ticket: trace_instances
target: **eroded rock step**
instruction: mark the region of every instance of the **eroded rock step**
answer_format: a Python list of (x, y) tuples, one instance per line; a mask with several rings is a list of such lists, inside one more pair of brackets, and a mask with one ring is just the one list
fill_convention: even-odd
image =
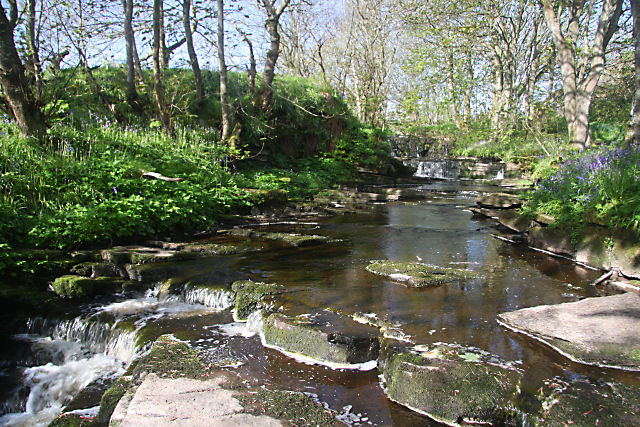
[(265, 316), (263, 323), (263, 335), (265, 344), (298, 355), (306, 356), (319, 362), (344, 368), (358, 368), (358, 365), (369, 362), (369, 369), (375, 368), (379, 352), (379, 333), (378, 329), (368, 325), (359, 324), (352, 320), (327, 311), (323, 311), (311, 315), (289, 316), (278, 313), (273, 313)]

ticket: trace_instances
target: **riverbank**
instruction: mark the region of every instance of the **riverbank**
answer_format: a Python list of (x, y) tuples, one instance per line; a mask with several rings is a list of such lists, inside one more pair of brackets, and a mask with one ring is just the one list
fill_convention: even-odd
[(553, 256), (562, 257), (586, 266), (609, 273), (604, 275), (597, 283), (603, 285), (608, 284), (624, 291), (633, 290), (637, 291), (640, 285), (640, 233), (632, 229), (611, 229), (599, 224), (587, 223), (576, 229), (558, 224), (555, 218), (549, 215), (539, 214), (533, 216), (530, 212), (522, 214), (519, 210), (523, 203), (519, 197), (507, 194), (487, 194), (476, 198), (477, 207), (471, 209), (474, 214), (492, 219), (509, 231), (511, 240), (525, 242), (532, 248)]

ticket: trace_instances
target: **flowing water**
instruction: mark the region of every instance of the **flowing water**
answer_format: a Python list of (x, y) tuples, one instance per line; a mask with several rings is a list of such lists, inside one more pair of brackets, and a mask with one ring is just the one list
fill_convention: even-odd
[[(135, 298), (120, 297), (80, 307), (80, 314), (61, 320), (32, 316), (12, 338), (2, 360), (0, 425), (46, 425), (85, 385), (106, 383), (122, 373), (134, 356), (145, 351), (147, 343), (167, 332), (199, 349), (212, 361), (229, 360), (233, 370), (253, 384), (312, 393), (339, 413), (342, 421), (356, 425), (433, 425), (429, 420), (387, 400), (379, 384), (378, 370), (339, 370), (295, 359), (262, 345), (251, 324), (235, 323), (229, 308), (234, 300), (227, 290), (232, 281), (242, 279), (279, 283), (287, 288), (274, 307), (288, 314), (321, 314), (328, 308), (349, 314), (359, 313), (395, 324), (397, 331), (417, 344), (445, 342), (474, 346), (515, 362), (525, 371), (523, 390), (533, 395), (545, 379), (582, 377), (594, 381), (637, 382), (637, 375), (581, 366), (570, 362), (538, 343), (505, 330), (496, 323), (496, 314), (530, 306), (574, 301), (598, 294), (589, 284), (599, 273), (495, 238), (500, 232), (493, 223), (474, 217), (468, 210), (478, 192), (496, 188), (448, 182), (419, 187), (431, 195), (423, 202), (374, 205), (366, 212), (323, 219), (314, 224), (262, 227), (267, 230), (325, 235), (342, 240), (339, 244), (298, 249), (277, 245), (248, 254), (205, 259), (190, 263), (190, 268), (202, 273), (199, 279), (210, 288), (189, 288), (181, 295), (158, 299), (157, 288)], [(413, 289), (366, 272), (364, 267), (374, 258), (398, 261), (420, 261), (441, 266), (466, 268), (479, 273), (479, 278), (430, 289)]]

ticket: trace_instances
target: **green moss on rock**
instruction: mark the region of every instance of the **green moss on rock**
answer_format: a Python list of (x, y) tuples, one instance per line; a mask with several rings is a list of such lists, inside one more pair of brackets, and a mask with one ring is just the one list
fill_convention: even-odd
[(355, 364), (362, 363), (377, 359), (379, 352), (378, 330), (369, 326), (361, 325), (353, 325), (350, 332), (342, 332), (335, 325), (327, 326), (326, 322), (306, 316), (289, 317), (278, 313), (274, 313), (265, 319), (263, 329), (264, 339), (267, 344), (276, 346), (290, 352), (304, 355), (320, 361), (341, 364)]
[(104, 294), (114, 293), (121, 285), (123, 281), (105, 277), (100, 277), (92, 279), (81, 276), (71, 275), (67, 275), (58, 278), (52, 283), (52, 287), (55, 293), (64, 298), (81, 298)]
[(258, 232), (258, 231), (247, 229), (235, 229), (231, 234), (238, 236), (256, 239), (261, 239), (278, 241), (294, 247), (306, 247), (340, 242), (340, 240), (331, 238), (326, 236), (314, 235), (308, 235), (293, 233)]
[(385, 276), (395, 281), (401, 282), (413, 287), (431, 287), (457, 281), (470, 279), (478, 277), (478, 274), (467, 270), (441, 267), (414, 262), (404, 263), (381, 260), (371, 261), (366, 270), (374, 274)]
[(612, 383), (602, 384), (591, 383), (584, 380), (576, 380), (569, 383), (557, 378), (546, 382), (542, 389), (543, 410), (540, 419), (540, 424), (544, 425), (609, 426), (625, 426), (640, 425), (640, 388), (633, 386)]
[(119, 401), (133, 384), (132, 380), (121, 377), (112, 384), (110, 388), (106, 390), (101, 399), (100, 407), (97, 415), (94, 421), (98, 424), (102, 424), (106, 425), (108, 422)]
[(86, 427), (92, 425), (94, 421), (89, 417), (84, 416), (76, 414), (62, 414), (49, 424), (48, 427)]
[(169, 335), (162, 335), (154, 343), (149, 353), (142, 357), (134, 367), (132, 372), (134, 376), (139, 377), (141, 372), (151, 372), (156, 373), (159, 377), (174, 378), (179, 378), (184, 377), (197, 379), (206, 378), (209, 374), (209, 365), (205, 363), (198, 352), (187, 345), (185, 342), (179, 341)]
[(251, 281), (248, 280), (244, 281), (237, 281), (232, 284), (232, 290), (236, 293), (235, 300), (235, 312), (237, 320), (246, 320), (250, 314), (263, 306), (264, 299), (269, 296), (280, 294), (284, 291), (284, 287), (279, 285)]
[(336, 421), (334, 412), (325, 408), (323, 404), (317, 401), (310, 396), (300, 393), (287, 391), (273, 390), (258, 390), (252, 394), (238, 396), (238, 398), (247, 411), (257, 416), (266, 415), (285, 420), (296, 426), (305, 426), (310, 427), (335, 425)]
[(387, 349), (383, 364), (383, 373), (386, 394), (393, 400), (416, 411), (427, 415), (437, 421), (452, 425), (458, 425), (468, 421), (501, 425), (512, 422), (519, 417), (518, 412), (513, 409), (514, 402), (518, 394), (522, 373), (500, 361), (494, 356), (476, 349), (444, 344), (437, 344), (432, 346), (418, 346), (411, 348), (397, 348)]

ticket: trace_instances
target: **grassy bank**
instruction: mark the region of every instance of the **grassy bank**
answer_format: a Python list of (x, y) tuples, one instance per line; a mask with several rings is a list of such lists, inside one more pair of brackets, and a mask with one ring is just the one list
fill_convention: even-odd
[(141, 92), (137, 112), (123, 98), (124, 76), (119, 69), (95, 71), (126, 121), (117, 123), (92, 92), (81, 74), (63, 76), (73, 82), (51, 109), (47, 139), (42, 143), (20, 138), (16, 125), (5, 120), (0, 127), (0, 271), (30, 268), (15, 250), (26, 248), (53, 248), (66, 250), (132, 242), (145, 238), (195, 232), (208, 229), (227, 214), (248, 212), (251, 206), (262, 203), (264, 193), (250, 190), (285, 190), (290, 200), (307, 200), (320, 190), (354, 179), (356, 167), (381, 168), (390, 161), (389, 150), (380, 131), (362, 126), (350, 113), (345, 104), (321, 87), (303, 79), (282, 79), (277, 83), (273, 111), (264, 115), (254, 107), (251, 97), (246, 96), (245, 78), (239, 74), (232, 77), (233, 104), (236, 109), (234, 139), (235, 147), (220, 142), (216, 75), (209, 73), (207, 77), (209, 97), (196, 103), (189, 85), (190, 72), (168, 70), (168, 87), (178, 101), (173, 106), (175, 133), (169, 134), (160, 129), (152, 113), (150, 94)]

